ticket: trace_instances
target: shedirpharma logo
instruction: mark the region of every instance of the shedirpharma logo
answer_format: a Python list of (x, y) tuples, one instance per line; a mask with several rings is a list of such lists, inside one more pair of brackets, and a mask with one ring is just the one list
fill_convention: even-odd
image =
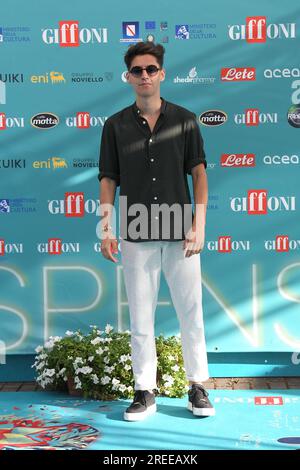
[(40, 113), (38, 114), (37, 114), (32, 117), (30, 122), (33, 127), (40, 129), (47, 129), (52, 128), (58, 125), (59, 121), (59, 117), (51, 113)]
[(59, 21), (59, 28), (47, 28), (42, 31), (42, 38), (43, 42), (49, 45), (54, 44), (59, 44), (60, 47), (77, 47), (82, 44), (99, 43), (108, 43), (108, 28), (94, 28), (96, 27), (88, 28), (79, 28), (79, 21)]

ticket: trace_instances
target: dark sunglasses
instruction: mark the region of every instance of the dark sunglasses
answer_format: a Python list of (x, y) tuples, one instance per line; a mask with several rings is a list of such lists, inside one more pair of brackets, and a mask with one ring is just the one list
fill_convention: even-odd
[(149, 66), (142, 68), (144, 67), (136, 66), (132, 67), (130, 71), (128, 72), (130, 73), (134, 76), (137, 77), (141, 77), (143, 73), (143, 70), (145, 70), (149, 76), (152, 76), (156, 74), (160, 69), (155, 65), (147, 65)]

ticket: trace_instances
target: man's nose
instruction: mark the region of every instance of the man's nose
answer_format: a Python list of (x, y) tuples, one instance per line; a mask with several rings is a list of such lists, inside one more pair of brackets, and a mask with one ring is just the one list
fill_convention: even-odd
[(144, 70), (143, 68), (142, 73), (142, 78), (148, 78), (149, 76), (145, 68)]

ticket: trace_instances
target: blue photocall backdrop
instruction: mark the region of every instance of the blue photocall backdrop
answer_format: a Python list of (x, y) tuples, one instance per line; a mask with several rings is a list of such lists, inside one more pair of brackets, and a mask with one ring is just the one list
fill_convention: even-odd
[[(110, 263), (102, 257), (96, 231), (99, 215), (98, 155), (103, 124), (108, 117), (134, 101), (134, 94), (124, 78), (125, 67), (123, 57), (129, 44), (146, 39), (162, 43), (166, 50), (165, 58), (166, 78), (161, 87), (161, 95), (167, 100), (188, 108), (196, 114), (205, 144), (209, 190), (205, 248), (201, 256), (203, 283), (203, 302), (208, 352), (224, 353), (291, 352), (300, 350), (300, 260), (299, 209), (300, 65), (299, 61), (300, 9), (298, 0), (282, 1), (254, 0), (250, 3), (236, 0), (222, 1), (154, 1), (150, 3), (113, 1), (57, 1), (47, 2), (12, 0), (2, 7), (0, 30), (0, 340), (4, 341), (9, 355), (33, 354), (35, 348), (50, 336), (63, 335), (66, 330), (86, 329), (95, 324), (102, 327), (109, 323), (119, 330), (129, 329), (129, 315), (120, 255), (118, 264)], [(156, 332), (167, 335), (179, 333), (178, 323), (166, 283), (162, 278), (156, 317)]]

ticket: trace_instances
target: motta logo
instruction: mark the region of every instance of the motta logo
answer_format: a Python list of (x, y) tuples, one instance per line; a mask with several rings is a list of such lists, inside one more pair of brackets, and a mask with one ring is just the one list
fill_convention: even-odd
[(1, 112), (0, 113), (0, 130), (5, 130), (9, 128), (15, 128), (13, 127), (23, 128), (25, 125), (25, 121), (23, 117), (7, 117), (5, 113)]
[(204, 125), (209, 126), (218, 126), (224, 124), (227, 120), (227, 114), (224, 112), (220, 110), (210, 110), (203, 112), (199, 117), (199, 122)]
[(272, 212), (277, 211), (296, 211), (296, 200), (295, 196), (282, 196), (278, 197), (274, 196), (268, 197), (268, 191), (264, 189), (253, 190), (248, 190), (247, 197), (232, 197), (230, 204), (231, 209), (235, 212), (246, 212), (250, 215), (265, 215), (268, 211)]
[(59, 123), (59, 118), (58, 116), (51, 113), (41, 113), (37, 114), (32, 117), (30, 122), (33, 127), (43, 130), (52, 128), (58, 125)]
[(108, 28), (79, 28), (79, 21), (60, 21), (58, 29), (47, 28), (42, 31), (42, 38), (43, 42), (49, 45), (52, 44), (59, 44), (60, 47), (79, 47), (80, 44), (99, 43), (108, 43)]
[(207, 249), (210, 251), (216, 251), (220, 253), (230, 253), (233, 251), (249, 251), (250, 249), (250, 241), (248, 240), (232, 240), (232, 236), (219, 236), (218, 240), (210, 241), (207, 242)]
[(258, 108), (250, 108), (245, 110), (245, 113), (237, 114), (234, 115), (234, 120), (235, 124), (244, 124), (247, 126), (257, 126), (260, 124), (266, 124), (270, 123), (273, 124), (277, 124), (278, 120), (277, 113), (260, 113)]
[(79, 242), (63, 242), (62, 239), (58, 238), (49, 238), (47, 243), (38, 243), (37, 247), (37, 251), (41, 253), (46, 253), (50, 255), (60, 255), (66, 253), (79, 253), (80, 251), (80, 246)]
[(106, 120), (107, 120), (107, 116), (91, 116), (89, 112), (77, 112), (76, 116), (72, 117), (67, 117), (66, 119), (66, 123), (67, 127), (76, 127), (80, 129), (87, 129), (91, 127), (103, 127)]
[(222, 167), (255, 167), (255, 154), (223, 154), (222, 153), (220, 162)]
[(252, 81), (256, 80), (256, 69), (251, 67), (246, 67), (240, 68), (233, 67), (229, 68), (222, 68), (221, 71), (221, 80), (226, 82), (233, 81)]
[(267, 24), (267, 20), (266, 16), (252, 16), (246, 18), (246, 24), (238, 25), (229, 25), (228, 33), (231, 40), (245, 40), (249, 43), (265, 43), (267, 39), (296, 39), (296, 23), (291, 23)]
[(257, 405), (273, 405), (271, 406), (278, 405), (283, 405), (283, 398), (280, 396), (256, 396), (254, 400), (254, 404)]
[(6, 244), (5, 239), (0, 239), (0, 256), (3, 256), (7, 254), (22, 254), (23, 252), (23, 243), (7, 243)]
[(290, 240), (288, 235), (277, 235), (275, 239), (276, 240), (269, 240), (265, 241), (265, 248), (267, 251), (286, 252), (298, 250), (300, 249), (300, 240)]

